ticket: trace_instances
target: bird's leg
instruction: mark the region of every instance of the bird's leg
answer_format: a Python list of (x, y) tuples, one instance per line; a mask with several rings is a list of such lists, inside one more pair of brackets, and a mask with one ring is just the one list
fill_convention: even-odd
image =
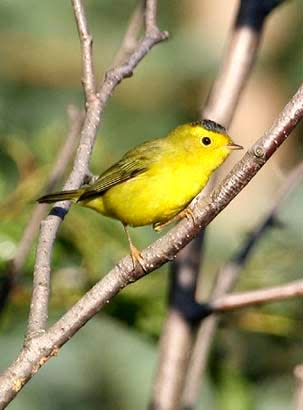
[(170, 219), (162, 223), (160, 222), (156, 223), (153, 225), (153, 229), (158, 232), (159, 231), (160, 231), (165, 227), (170, 224), (174, 222), (179, 221), (184, 218), (190, 219), (191, 220), (193, 224), (195, 224), (195, 220), (194, 215), (192, 209), (188, 206), (173, 217)]
[(144, 272), (146, 272), (146, 268), (145, 268), (143, 259), (140, 252), (135, 246), (133, 243), (129, 233), (127, 225), (123, 224), (124, 229), (128, 240), (130, 251), (131, 256), (132, 258), (134, 269), (136, 268), (136, 262), (140, 265)]

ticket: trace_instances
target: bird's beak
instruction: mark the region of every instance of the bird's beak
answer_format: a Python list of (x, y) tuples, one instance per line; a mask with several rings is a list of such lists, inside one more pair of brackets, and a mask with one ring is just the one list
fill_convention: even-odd
[(226, 145), (226, 147), (232, 150), (242, 150), (243, 148), (242, 146), (232, 142), (232, 143)]

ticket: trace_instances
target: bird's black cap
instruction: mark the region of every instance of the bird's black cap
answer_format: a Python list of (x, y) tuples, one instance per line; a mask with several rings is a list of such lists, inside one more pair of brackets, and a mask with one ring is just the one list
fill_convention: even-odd
[(191, 124), (194, 126), (200, 125), (201, 126), (210, 131), (219, 133), (223, 134), (227, 134), (227, 130), (221, 125), (211, 120), (207, 119), (202, 119), (204, 120), (192, 122)]

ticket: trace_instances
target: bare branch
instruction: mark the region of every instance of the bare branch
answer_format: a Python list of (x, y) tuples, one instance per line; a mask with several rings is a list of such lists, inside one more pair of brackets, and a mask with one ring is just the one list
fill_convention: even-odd
[[(36, 258), (36, 262), (34, 271), (33, 294), (30, 309), (27, 333), (27, 338), (32, 337), (41, 331), (45, 330), (48, 316), (48, 302), (50, 287), (50, 264), (51, 252), (48, 252), (48, 258), (42, 262), (46, 255), (45, 246), (50, 236), (54, 241), (56, 232), (54, 227), (48, 225), (46, 220), (41, 225), (41, 234), (38, 243)], [(58, 178), (62, 175), (66, 166), (68, 159), (74, 151), (71, 146), (75, 144), (75, 137), (79, 135), (83, 120), (83, 116), (73, 108), (69, 108), (69, 114), (71, 126), (70, 132), (63, 148), (56, 162), (47, 185), (47, 190), (51, 190), (56, 183)], [(32, 218), (25, 232), (21, 241), (21, 247), (17, 256), (18, 268), (21, 269), (21, 264), (25, 258), (30, 248), (30, 239), (33, 240), (40, 222), (38, 218), (44, 214), (46, 206), (36, 205)]]
[(116, 55), (113, 60), (113, 66), (120, 64), (122, 64), (125, 59), (132, 53), (137, 45), (138, 41), (138, 37), (143, 24), (143, 12), (142, 1), (140, 1), (136, 7), (130, 19), (127, 30), (125, 34), (120, 47)]
[[(173, 261), (171, 268), (171, 283), (169, 297), (169, 309), (162, 332), (160, 341), (159, 364), (156, 371), (152, 394), (153, 401), (150, 405), (150, 409), (178, 409), (180, 402), (180, 392), (183, 388), (193, 339), (193, 330), (190, 321), (185, 319), (184, 311), (187, 315), (187, 318), (195, 314), (195, 307), (192, 303), (188, 303), (188, 300), (194, 300), (195, 295), (197, 275), (192, 275), (192, 271), (199, 271), (199, 267), (195, 265), (201, 260), (195, 252), (190, 264), (188, 252), (194, 248), (186, 246), (179, 253), (184, 264), (179, 272), (175, 270), (176, 265)], [(200, 254), (200, 242), (193, 241), (195, 245), (194, 250)]]
[(294, 373), (296, 380), (296, 384), (295, 401), (295, 405), (294, 409), (297, 410), (302, 410), (303, 406), (303, 365), (301, 364), (295, 367)]
[[(273, 153), (285, 140), (303, 116), (303, 84), (295, 95), (286, 106), (269, 131), (255, 143), (211, 195), (211, 199), (205, 207), (198, 200), (193, 209), (193, 214), (196, 221), (184, 220), (153, 244), (143, 251), (142, 255), (147, 272), (151, 272), (172, 258), (228, 205), (231, 200), (244, 188), (270, 157)], [(115, 295), (123, 288), (144, 276), (142, 269), (134, 270), (130, 256), (124, 258), (100, 281), (90, 290), (59, 320), (48, 330), (38, 337), (30, 338), (18, 357), (0, 377), (0, 409), (4, 408), (13, 398), (22, 387), (51, 356), (65, 343), (97, 312)]]
[(303, 296), (303, 281), (299, 280), (283, 285), (254, 291), (250, 291), (241, 293), (229, 294), (218, 298), (211, 302), (210, 307), (213, 312), (223, 312), (251, 306), (256, 305), (263, 304), (276, 301), (280, 301), (291, 298)]
[[(149, 410), (158, 410), (159, 408), (158, 397), (162, 397), (161, 402), (161, 408), (170, 409), (177, 409), (179, 405), (179, 402), (171, 400), (179, 397), (178, 390), (183, 388), (184, 383), (184, 379), (186, 375), (187, 363), (187, 358), (190, 354), (191, 350), (192, 330), (186, 323), (180, 315), (179, 312), (171, 308), (170, 313), (166, 319), (165, 324), (161, 338), (162, 341), (159, 353), (160, 357), (165, 357), (165, 366), (158, 366), (152, 395), (154, 401), (149, 405)], [(174, 349), (171, 348), (171, 339), (174, 339)], [(177, 372), (174, 371), (177, 365), (179, 366)], [(167, 393), (164, 397), (162, 393), (164, 391)]]
[(252, 71), (253, 66), (255, 62), (261, 39), (262, 31), (257, 32), (249, 27), (246, 26), (242, 27), (236, 27), (230, 40), (229, 47), (226, 54), (223, 65), (210, 93), (203, 111), (203, 117), (213, 119), (228, 128), (234, 115), (236, 107), (238, 103), (243, 90)]
[(146, 32), (151, 34), (155, 34), (159, 31), (156, 23), (157, 7), (157, 0), (145, 0), (145, 14), (144, 12), (145, 20), (145, 26)]
[(83, 0), (72, 0), (72, 4), (79, 34), (81, 47), (82, 57), (82, 81), (84, 89), (86, 100), (88, 102), (95, 98), (96, 86), (95, 81), (95, 77), (93, 65), (93, 61), (92, 48), (93, 40), (88, 28), (88, 26)]

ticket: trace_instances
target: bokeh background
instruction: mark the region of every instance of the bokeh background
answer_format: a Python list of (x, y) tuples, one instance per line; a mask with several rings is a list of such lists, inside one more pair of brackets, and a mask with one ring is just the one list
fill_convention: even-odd
[[(42, 193), (50, 170), (67, 134), (66, 108), (68, 104), (82, 105), (79, 43), (70, 2), (59, 0), (50, 2), (2, 0), (0, 9), (0, 280), (4, 278), (8, 261), (12, 258), (33, 208), (34, 200)], [(163, 135), (180, 123), (199, 118), (199, 114), (217, 72), (238, 4), (237, 0), (174, 0), (160, 3), (159, 26), (171, 32), (169, 41), (155, 48), (137, 68), (133, 77), (124, 81), (115, 92), (106, 109), (91, 163), (91, 171), (98, 174), (132, 146), (151, 138)], [(168, 282), (167, 266), (124, 290), (62, 349), (58, 357), (50, 361), (8, 407), (13, 410), (41, 409), (114, 410), (143, 409), (148, 401), (157, 354), (157, 344), (165, 313)], [(223, 410), (268, 410), (291, 409), (294, 389), (293, 367), (303, 361), (302, 301), (295, 300), (241, 311), (224, 316), (212, 350), (207, 382), (202, 393), (200, 408)], [(247, 147), (264, 132), (302, 81), (303, 46), (302, 1), (294, 0), (285, 2), (269, 18), (256, 67), (244, 93), (230, 131), (235, 141)], [(129, 250), (120, 224), (75, 206), (64, 221), (54, 248), (50, 321), (54, 321)], [(254, 180), (208, 229), (204, 282), (200, 284), (200, 297), (206, 294), (216, 271), (239, 247), (249, 231), (257, 224), (272, 203), (275, 193), (291, 168), (302, 159), (302, 126)], [(281, 224), (262, 239), (241, 276), (237, 289), (253, 289), (287, 282), (302, 277), (303, 188), (299, 188), (288, 200), (279, 216)], [(93, 39), (96, 70), (101, 81), (117, 50), (136, 1), (117, 2), (86, 0), (88, 16)], [(2, 370), (14, 358), (22, 344), (31, 292), (34, 252), (33, 248), (9, 304), (0, 317), (0, 365)], [(158, 236), (149, 227), (131, 230), (136, 243), (141, 249)], [(242, 154), (235, 153), (220, 173), (221, 177)]]

